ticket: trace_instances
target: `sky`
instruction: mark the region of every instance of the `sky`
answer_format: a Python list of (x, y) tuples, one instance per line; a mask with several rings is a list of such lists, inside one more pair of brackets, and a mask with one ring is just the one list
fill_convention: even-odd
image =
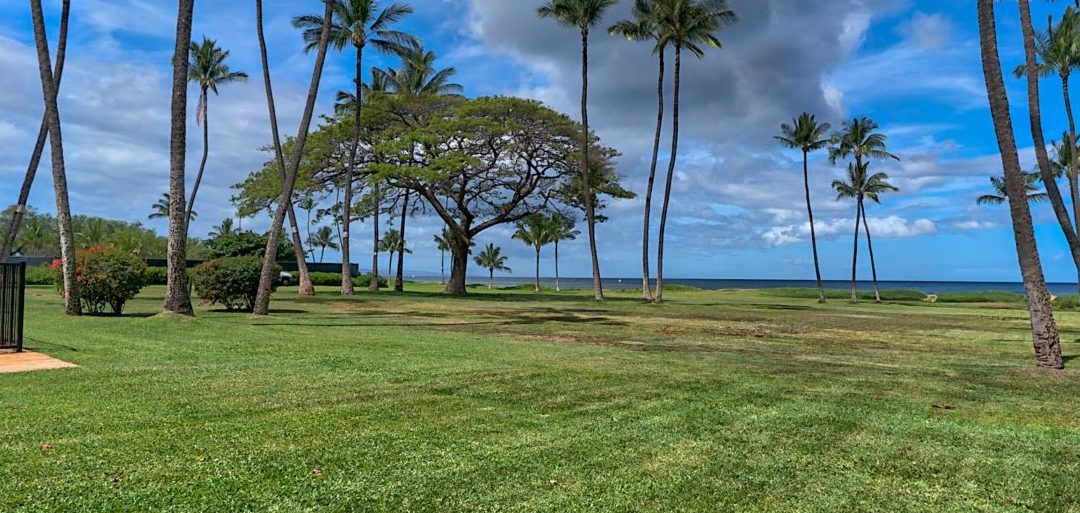
[[(983, 85), (974, 2), (963, 0), (729, 0), (741, 21), (721, 34), (724, 48), (684, 60), (681, 141), (672, 193), (665, 267), (670, 278), (811, 279), (813, 275), (803, 194), (800, 154), (774, 142), (780, 124), (807, 110), (838, 127), (845, 119), (866, 115), (879, 122), (900, 162), (873, 162), (901, 190), (868, 207), (879, 277), (891, 280), (1019, 281), (1007, 208), (975, 205), (1001, 167)], [(151, 206), (167, 188), (172, 39), (175, 30), (175, 3), (162, 0), (83, 0), (73, 3), (67, 64), (59, 98), (73, 213), (136, 221), (165, 234), (166, 222), (147, 220)], [(416, 12), (400, 25), (439, 55), (439, 66), (455, 68), (468, 96), (511, 95), (537, 99), (576, 118), (580, 80), (578, 34), (534, 15), (540, 0), (410, 0)], [(591, 38), (590, 122), (605, 144), (622, 152), (617, 168), (638, 198), (609, 204), (610, 222), (597, 227), (601, 266), (606, 277), (640, 276), (642, 208), (655, 120), (656, 61), (650, 46), (607, 36), (603, 28), (629, 15), (630, 0), (622, 0)], [(200, 0), (196, 6), (193, 38), (212, 37), (231, 52), (228, 64), (256, 80), (223, 88), (210, 101), (211, 152), (191, 233), (202, 237), (223, 219), (235, 215), (230, 188), (268, 159), (260, 149), (270, 142), (251, 1)], [(0, 3), (0, 204), (14, 203), (40, 123), (43, 102), (27, 2)], [(264, 2), (270, 59), (283, 131), (296, 130), (313, 61), (290, 22), (293, 16), (323, 11), (318, 0), (271, 0)], [(837, 200), (829, 184), (845, 172), (818, 154), (811, 161), (811, 178), (824, 278), (849, 279), (855, 204)], [(1064, 282), (1077, 279), (1065, 242), (1047, 204), (1034, 207), (1037, 237), (1048, 280)], [(421, 218), (410, 221), (407, 273), (437, 273), (440, 257), (431, 240), (442, 221)], [(1009, 71), (1023, 60), (1015, 2), (997, 4), (1003, 67)], [(335, 92), (351, 86), (353, 58), (349, 52), (330, 55), (317, 112), (330, 113)], [(1023, 82), (1007, 78), (1024, 166), (1034, 166)], [(509, 238), (512, 226), (480, 234), (476, 242), (500, 244), (522, 276), (529, 273), (532, 249)], [(1047, 136), (1059, 139), (1066, 124), (1058, 81), (1043, 81), (1043, 110)], [(563, 243), (560, 266), (563, 276), (588, 276), (589, 264), (585, 240)], [(47, 153), (30, 201), (39, 211), (55, 211)], [(189, 116), (189, 179), (193, 178), (202, 148), (196, 129), (194, 87)], [(353, 255), (368, 255), (369, 224), (355, 224)], [(55, 38), (61, 2), (44, 0), (50, 36)], [(1036, 2), (1034, 18), (1042, 21), (1065, 5)], [(244, 219), (244, 228), (266, 230), (270, 218)], [(394, 58), (372, 55), (369, 65), (394, 66)], [(859, 275), (870, 276), (863, 247)]]

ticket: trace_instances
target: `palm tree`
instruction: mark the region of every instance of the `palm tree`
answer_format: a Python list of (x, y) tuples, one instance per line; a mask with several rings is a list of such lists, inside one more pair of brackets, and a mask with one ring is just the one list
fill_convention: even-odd
[[(23, 219), (27, 210), (30, 192), (38, 170), (49, 132), (48, 113), (44, 113), (37, 138), (15, 207), (10, 220), (6, 235), (0, 248), (0, 263), (4, 262), (11, 254), (20, 231)], [(53, 78), (55, 82), (54, 88), (58, 94), (65, 62), (70, 12), (70, 0), (63, 0), (62, 7), (55, 67)]]
[(404, 47), (399, 55), (402, 61), (402, 65), (400, 69), (385, 71), (379, 70), (376, 74), (384, 73), (394, 92), (401, 94), (416, 95), (462, 95), (464, 86), (450, 81), (457, 73), (457, 69), (452, 67), (437, 69), (434, 64), (436, 57), (435, 53), (427, 50), (417, 41), (413, 41)]
[(479, 266), (489, 271), (489, 277), (488, 290), (493, 289), (493, 276), (495, 271), (508, 272), (512, 272), (512, 269), (506, 265), (508, 258), (501, 254), (501, 249), (490, 242), (481, 253), (474, 258), (474, 262)]
[[(978, 205), (999, 205), (1005, 203), (1008, 198), (1005, 179), (1004, 176), (990, 177), (991, 186), (994, 193), (980, 196), (976, 201)], [(1040, 178), (1038, 173), (1032, 172), (1025, 172), (1023, 175), (1023, 186), (1029, 203), (1039, 203), (1048, 199), (1047, 194), (1039, 189), (1038, 185)]]
[(673, 179), (678, 156), (682, 53), (684, 49), (700, 59), (704, 57), (706, 45), (721, 49), (722, 45), (716, 34), (722, 29), (736, 22), (738, 17), (728, 6), (726, 0), (657, 0), (656, 5), (657, 10), (658, 30), (662, 40), (674, 47), (675, 62), (674, 68), (673, 126), (669, 166), (667, 171), (658, 240), (657, 267), (657, 280), (654, 302), (663, 303), (663, 263), (666, 228)]
[[(256, 21), (257, 37), (259, 41), (260, 54), (265, 92), (272, 136), (275, 161), (278, 172), (279, 179), (283, 185), (286, 180), (286, 164), (282, 147), (274, 97), (263, 23), (262, 0), (256, 0)], [(300, 295), (311, 296), (315, 294), (315, 288), (310, 276), (306, 260), (307, 256), (301, 241), (295, 210), (290, 203), (287, 214), (293, 238), (294, 254), (300, 275), (298, 293)], [(310, 239), (310, 209), (308, 209), (308, 217), (307, 230)], [(242, 227), (243, 215), (238, 217)], [(311, 203), (310, 208), (315, 208)]]
[(559, 242), (567, 240), (575, 240), (582, 233), (574, 228), (574, 221), (570, 218), (558, 214), (554, 214), (551, 219), (552, 223), (552, 229), (551, 236), (554, 247), (554, 263), (556, 292), (561, 292), (561, 287), (559, 269)]
[(273, 283), (276, 278), (274, 271), (276, 264), (277, 251), (286, 214), (290, 209), (296, 181), (309, 133), (330, 40), (333, 3), (326, 1), (316, 57), (305, 106), (294, 145), (294, 150), (282, 183), (282, 190), (277, 203), (277, 207), (267, 241), (256, 299), (253, 306), (253, 314), (260, 316), (268, 315)]
[(512, 239), (521, 241), (535, 250), (535, 271), (534, 292), (538, 293), (541, 291), (540, 278), (540, 273), (541, 251), (544, 246), (552, 242), (552, 229), (554, 224), (551, 219), (541, 214), (533, 214), (517, 224), (517, 230), (512, 234)]
[[(161, 197), (152, 206), (151, 214), (148, 215), (148, 219), (152, 220), (163, 219), (168, 219), (170, 216), (170, 208), (171, 202), (169, 193), (163, 193)], [(192, 220), (198, 217), (198, 211), (191, 211), (187, 213)]]
[[(854, 291), (856, 287), (856, 268), (858, 248), (858, 233), (860, 219), (865, 230), (871, 262), (872, 271), (876, 302), (881, 303), (880, 294), (878, 288), (875, 262), (870, 231), (865, 210), (865, 199), (880, 204), (880, 195), (889, 192), (895, 192), (899, 190), (888, 182), (888, 175), (884, 173), (876, 173), (870, 176), (868, 172), (870, 162), (866, 161), (858, 165), (854, 163), (849, 164), (847, 181), (835, 180), (832, 185), (837, 194), (837, 199), (856, 199), (857, 213), (855, 229), (855, 249), (853, 253), (852, 286)], [(857, 302), (857, 291), (853, 296), (852, 302)]]
[(339, 246), (335, 240), (334, 231), (328, 226), (323, 226), (317, 229), (315, 233), (309, 236), (307, 243), (311, 248), (321, 248), (319, 262), (323, 262), (326, 249), (338, 250)]
[(389, 254), (387, 277), (390, 276), (393, 265), (395, 253), (403, 253), (412, 254), (412, 251), (405, 247), (405, 243), (400, 231), (393, 229), (389, 229), (385, 233), (380, 242), (379, 249), (381, 252), (385, 252)]
[(64, 280), (63, 287), (66, 314), (76, 316), (82, 314), (75, 284), (76, 272), (74, 254), (74, 237), (72, 232), (70, 206), (63, 149), (61, 120), (57, 103), (58, 85), (53, 72), (44, 22), (44, 16), (40, 0), (31, 0), (33, 28), (45, 108), (46, 123), (48, 127), (57, 215)]
[(622, 36), (631, 41), (649, 41), (654, 43), (653, 51), (658, 57), (659, 68), (657, 88), (658, 103), (657, 118), (645, 198), (642, 245), (642, 261), (643, 299), (648, 302), (653, 301), (650, 277), (650, 231), (652, 200), (661, 141), (664, 115), (664, 85), (666, 76), (665, 61), (668, 40), (659, 33), (660, 22), (654, 0), (635, 0), (631, 19), (618, 22), (609, 29), (609, 34)]
[(246, 73), (233, 71), (224, 62), (228, 57), (230, 52), (219, 47), (216, 41), (204, 37), (201, 43), (191, 42), (189, 72), (190, 81), (199, 83), (200, 95), (197, 109), (196, 124), (202, 126), (203, 150), (200, 165), (188, 203), (189, 224), (191, 220), (190, 213), (193, 208), (205, 170), (209, 149), (208, 93), (212, 92), (218, 96), (218, 86), (239, 82), (244, 82), (249, 78)]
[(444, 227), (441, 233), (434, 236), (434, 241), (438, 250), (440, 251), (441, 257), (440, 266), (441, 284), (445, 285), (446, 281), (445, 274), (445, 255), (447, 251), (451, 251), (450, 242), (449, 243), (451, 236), (449, 227)]
[[(361, 115), (363, 103), (362, 74), (364, 49), (369, 45), (379, 52), (399, 54), (405, 45), (415, 40), (411, 35), (389, 28), (414, 11), (408, 4), (394, 3), (381, 10), (379, 0), (325, 0), (331, 4), (332, 14), (330, 36), (331, 45), (340, 52), (350, 43), (355, 49), (355, 95), (359, 100), (354, 112), (354, 132), (344, 184), (344, 202), (342, 226), (342, 294), (350, 295), (354, 292), (350, 274), (350, 233), (353, 192), (352, 184), (356, 169), (356, 157), (361, 137)], [(325, 20), (317, 15), (308, 15), (294, 18), (293, 25), (304, 30), (304, 37), (309, 51), (315, 48)], [(379, 214), (377, 209), (374, 215), (374, 244), (377, 250), (373, 252), (372, 279), (368, 287), (373, 291), (378, 291), (378, 264)], [(378, 185), (375, 185), (375, 195), (378, 199)]]
[[(1036, 362), (1039, 367), (1063, 369), (1060, 339), (1035, 240), (1029, 205), (1026, 200), (1009, 202), (1018, 260), (1024, 282), (1029, 311)], [(1009, 198), (1025, 198), (1022, 174), (1011, 117), (1009, 102), (1000, 63), (994, 7), (995, 0), (977, 0), (978, 21), (982, 62), (988, 97), (1004, 171), (1006, 188)], [(1037, 110), (1039, 105), (1037, 77), (1033, 66), (1028, 69), (1029, 101), (1036, 109), (1030, 113), (1036, 138), (1036, 151), (1045, 185), (1053, 203), (1060, 203), (1060, 195), (1057, 191), (1047, 154), (1039, 155), (1039, 146), (1045, 142), (1041, 140), (1041, 119)], [(1027, 63), (1035, 63), (1029, 0), (1020, 0), (1022, 27), (1025, 34), (1025, 46)], [(1068, 223), (1068, 215), (1062, 217), (1059, 205), (1054, 206), (1060, 222)]]
[(819, 123), (814, 115), (807, 113), (803, 113), (790, 124), (781, 124), (781, 135), (774, 138), (786, 147), (801, 150), (803, 158), (803, 173), (806, 204), (808, 214), (815, 271), (819, 297), (819, 303), (826, 303), (826, 296), (821, 275), (816, 240), (816, 232), (814, 222), (809, 179), (808, 160), (810, 153), (826, 148), (830, 141), (827, 135), (832, 126), (827, 123)]
[(618, 0), (548, 0), (536, 11), (541, 18), (554, 18), (559, 24), (580, 30), (581, 40), (581, 63), (582, 85), (581, 91), (582, 145), (582, 160), (581, 167), (585, 212), (588, 229), (595, 300), (600, 301), (604, 300), (597, 248), (595, 211), (590, 174), (590, 134), (588, 116), (588, 46), (591, 27), (600, 23), (605, 12), (611, 7), (616, 4)]
[(187, 88), (189, 77), (189, 59), (194, 0), (179, 0), (175, 46), (172, 60), (173, 72), (171, 116), (169, 195), (169, 229), (167, 257), (168, 265), (167, 287), (163, 307), (165, 313), (194, 316), (187, 276), (188, 210), (185, 201), (186, 188), (185, 179), (187, 144)]
[[(830, 141), (832, 145), (829, 149), (829, 161), (834, 164), (841, 159), (853, 158), (853, 165), (849, 167), (848, 173), (849, 177), (857, 177), (862, 180), (858, 182), (851, 181), (849, 185), (860, 185), (871, 177), (868, 174), (870, 159), (885, 159), (900, 160), (897, 156), (887, 151), (887, 136), (879, 132), (879, 125), (873, 120), (864, 116), (842, 124), (841, 131), (833, 135)], [(858, 301), (855, 277), (856, 271), (853, 264), (853, 276), (851, 298), (853, 304)], [(858, 217), (862, 215), (862, 202), (860, 196)], [(837, 183), (842, 183), (838, 181), (833, 184), (835, 189)], [(858, 218), (855, 225), (858, 230)], [(877, 287), (875, 278), (875, 292)]]
[(209, 238), (214, 238), (237, 233), (239, 230), (234, 227), (234, 220), (231, 218), (224, 218), (218, 226), (213, 227), (211, 231), (208, 235)]

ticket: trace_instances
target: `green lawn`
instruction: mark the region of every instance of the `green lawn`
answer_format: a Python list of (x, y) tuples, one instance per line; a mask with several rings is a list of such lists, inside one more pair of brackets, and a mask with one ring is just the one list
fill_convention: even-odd
[[(831, 304), (750, 292), (675, 292), (666, 306), (641, 305), (632, 293), (617, 293), (604, 306), (591, 303), (586, 293), (475, 292), (467, 299), (441, 297), (432, 286), (412, 286), (421, 290), (404, 296), (363, 294), (347, 300), (329, 293), (305, 300), (281, 291), (269, 319), (201, 310), (196, 320), (154, 317), (164, 291), (155, 287), (136, 300), (125, 318), (64, 318), (56, 293), (42, 287), (29, 290), (28, 347), (80, 365), (77, 369), (0, 376), (0, 512), (231, 511), (636, 511), (867, 512), (1080, 511), (1080, 371), (1035, 371), (1023, 305)], [(1080, 355), (1080, 313), (1059, 314), (1068, 358)]]

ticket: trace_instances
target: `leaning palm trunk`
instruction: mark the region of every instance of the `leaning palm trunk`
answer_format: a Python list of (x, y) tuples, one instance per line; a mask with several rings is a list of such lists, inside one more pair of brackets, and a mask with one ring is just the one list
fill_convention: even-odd
[[(356, 46), (355, 93), (356, 101), (354, 115), (354, 128), (349, 160), (346, 164), (346, 170), (344, 188), (344, 201), (342, 207), (342, 241), (341, 245), (342, 263), (341, 295), (354, 295), (354, 288), (351, 276), (351, 257), (350, 252), (351, 238), (351, 222), (353, 191), (353, 182), (355, 175), (357, 155), (361, 137), (362, 89), (362, 78), (363, 46)], [(377, 270), (373, 268), (372, 274), (377, 275)]]
[[(1031, 216), (1023, 181), (1006, 90), (1001, 70), (997, 42), (996, 22), (994, 16), (994, 0), (978, 0), (978, 12), (981, 54), (988, 97), (994, 123), (995, 132), (1001, 155), (1018, 259), (1024, 283), (1030, 319), (1037, 366), (1058, 369), (1063, 368), (1060, 340), (1035, 241)], [(1029, 89), (1033, 80), (1035, 58), (1032, 47), (1027, 49)], [(1030, 25), (1030, 14), (1027, 0), (1020, 0), (1022, 18), (1027, 17), (1027, 22), (1024, 28), (1026, 42)], [(1048, 171), (1048, 157), (1046, 165), (1040, 164), (1045, 175)], [(1036, 90), (1033, 100), (1037, 108), (1038, 99)], [(1048, 179), (1047, 190), (1051, 188), (1053, 181)]]
[(851, 303), (858, 303), (857, 278), (857, 268), (858, 246), (860, 231), (860, 225), (862, 218), (862, 214), (861, 199), (858, 199), (857, 216), (855, 222), (853, 253), (852, 265), (851, 292)]
[[(47, 114), (43, 114), (42, 122), (40, 126), (38, 135), (11, 220), (3, 244), (0, 248), (0, 263), (4, 262), (11, 254), (25, 214), (31, 190), (47, 140), (49, 127)], [(55, 88), (58, 94), (65, 62), (70, 9), (70, 0), (63, 0), (59, 36), (54, 74)]]
[[(45, 107), (45, 117), (49, 135), (52, 169), (53, 175), (64, 282), (63, 287), (66, 315), (81, 315), (81, 307), (76, 286), (76, 272), (71, 217), (62, 140), (62, 131), (57, 101), (58, 77), (53, 74), (42, 8), (40, 0), (32, 0), (31, 5), (34, 35)], [(68, 11), (67, 1), (63, 10)]]
[(333, 13), (332, 9), (333, 3), (326, 2), (318, 53), (316, 58), (304, 112), (299, 128), (293, 155), (292, 155), (282, 188), (272, 226), (269, 233), (261, 272), (259, 285), (253, 310), (254, 315), (268, 315), (273, 282), (276, 278), (273, 273), (276, 262), (277, 248), (287, 211), (290, 207), (298, 172), (310, 129), (329, 42), (330, 26)]
[(803, 150), (804, 164), (804, 184), (806, 204), (808, 213), (813, 256), (819, 299), (819, 303), (826, 303), (826, 296), (820, 269), (815, 227), (812, 207), (810, 186), (809, 182), (808, 159), (808, 151)]
[(663, 303), (663, 282), (664, 252), (667, 220), (674, 173), (676, 166), (678, 150), (681, 77), (681, 45), (675, 45), (675, 58), (672, 127), (672, 139), (669, 166), (667, 171), (664, 197), (659, 230), (657, 260), (657, 271), (656, 290), (654, 298), (655, 303)]
[(596, 223), (591, 181), (590, 156), (590, 138), (588, 112), (588, 29), (582, 29), (582, 79), (581, 112), (583, 128), (582, 169), (584, 202), (591, 258), (594, 295), (595, 301), (604, 301), (604, 296), (598, 254), (596, 236)]
[[(1078, 179), (1077, 171), (1080, 166), (1080, 154), (1076, 151), (1077, 143), (1076, 126), (1072, 107), (1067, 73), (1063, 73), (1061, 77), (1064, 102), (1069, 128), (1069, 140), (1070, 166), (1068, 176), (1073, 207), (1074, 223), (1074, 228), (1080, 236), (1080, 185)], [(1073, 260), (1078, 274), (1078, 289), (1080, 289), (1080, 261)]]
[(200, 166), (195, 179), (190, 197), (188, 201), (186, 212), (186, 224), (185, 233), (190, 233), (190, 224), (194, 210), (194, 206), (196, 199), (204, 174), (209, 152), (209, 129), (208, 106), (208, 88), (204, 85), (201, 90), (198, 107), (199, 112), (198, 119), (201, 120), (202, 128), (203, 146)]
[(659, 75), (657, 88), (658, 100), (657, 120), (647, 185), (644, 210), (642, 263), (643, 267), (643, 299), (650, 302), (654, 299), (651, 288), (649, 259), (650, 253), (650, 228), (652, 199), (662, 134), (664, 111), (665, 52), (665, 50), (661, 49), (659, 55)]
[[(265, 88), (276, 162), (280, 181), (284, 184), (286, 177), (286, 167), (282, 148), (270, 73), (263, 25), (262, 0), (256, 0), (256, 11), (257, 33), (259, 41)], [(290, 203), (288, 211), (288, 217), (293, 240), (295, 256), (300, 276), (299, 285), (299, 295), (315, 295), (315, 289), (307, 265), (294, 208)], [(310, 227), (310, 213), (309, 211), (308, 228), (308, 240), (311, 240)]]
[(872, 280), (875, 296), (875, 300), (878, 304), (882, 302), (879, 290), (876, 269), (876, 265), (871, 235), (865, 210), (865, 204), (861, 201), (859, 206), (862, 216), (862, 221), (866, 236), (872, 273)]
[(187, 88), (189, 69), (188, 55), (190, 50), (193, 9), (194, 0), (180, 0), (179, 5), (173, 61), (173, 76), (171, 110), (170, 170), (169, 185), (170, 203), (167, 260), (168, 272), (166, 293), (163, 308), (164, 313), (194, 316), (187, 276), (187, 213), (185, 199), (186, 136)]
[(398, 263), (395, 278), (394, 291), (398, 293), (403, 292), (404, 272), (404, 262), (406, 246), (405, 232), (411, 190), (406, 190), (403, 201), (402, 214), (400, 224), (401, 243), (398, 249)]

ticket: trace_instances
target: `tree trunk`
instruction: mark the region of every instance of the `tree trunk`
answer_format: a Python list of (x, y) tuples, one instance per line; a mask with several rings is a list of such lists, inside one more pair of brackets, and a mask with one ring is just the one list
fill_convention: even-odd
[(381, 203), (380, 188), (379, 184), (373, 184), (372, 188), (374, 200), (373, 231), (372, 273), (369, 285), (369, 291), (374, 292), (379, 292), (378, 273), (379, 247), (380, 211)]
[(493, 269), (489, 269), (489, 276), (488, 289), (491, 290), (493, 289), (493, 275), (494, 271)]
[(588, 38), (589, 32), (587, 27), (582, 28), (582, 83), (581, 110), (583, 129), (582, 168), (584, 202), (591, 258), (594, 295), (595, 301), (603, 301), (604, 297), (597, 249), (595, 213), (591, 182), (590, 155), (590, 136), (588, 116)]
[(405, 232), (406, 230), (406, 222), (408, 215), (408, 211), (410, 196), (410, 192), (407, 188), (404, 195), (402, 213), (400, 224), (401, 244), (398, 250), (398, 262), (395, 279), (394, 291), (398, 293), (403, 292), (404, 272), (404, 263), (406, 244)]
[(666, 50), (662, 50), (659, 54), (659, 71), (657, 89), (658, 100), (657, 119), (652, 153), (645, 197), (642, 252), (643, 275), (643, 299), (648, 302), (654, 301), (651, 288), (649, 259), (650, 255), (650, 230), (652, 199), (657, 168), (663, 127), (664, 111), (665, 54)]
[(388, 277), (392, 275), (392, 270), (394, 258), (394, 251), (392, 251), (394, 250), (388, 251), (388, 267), (386, 275)]
[[(1077, 137), (1075, 121), (1071, 101), (1069, 85), (1069, 73), (1061, 74), (1063, 94), (1069, 129), (1069, 136), (1070, 166), (1068, 177), (1073, 208), (1074, 228), (1080, 236), (1080, 183), (1078, 183), (1078, 167), (1080, 167), (1080, 155), (1076, 152), (1077, 142)], [(1080, 261), (1074, 260), (1074, 264), (1080, 278)], [(1080, 288), (1080, 279), (1078, 279), (1078, 288)]]
[(466, 285), (469, 251), (469, 243), (467, 239), (460, 235), (452, 233), (449, 241), (451, 252), (451, 273), (444, 292), (449, 295), (465, 295), (467, 292)]
[(322, 75), (329, 42), (330, 26), (333, 13), (333, 3), (327, 2), (325, 6), (324, 21), (321, 32), (319, 48), (313, 71), (305, 108), (300, 125), (293, 154), (290, 161), (290, 167), (283, 182), (277, 208), (267, 242), (256, 300), (253, 306), (253, 314), (263, 316), (268, 314), (273, 281), (277, 278), (272, 274), (276, 263), (277, 250), (286, 213), (290, 207), (296, 180), (309, 132)]
[(71, 217), (62, 140), (62, 130), (57, 100), (57, 80), (53, 73), (42, 9), (41, 0), (31, 0), (33, 27), (45, 108), (45, 117), (48, 127), (52, 169), (53, 175), (64, 282), (65, 314), (75, 316), (82, 314), (76, 281), (75, 251), (71, 223)]
[(554, 243), (554, 260), (555, 280), (555, 284), (556, 292), (561, 292), (561, 288), (559, 272), (559, 263), (558, 250), (559, 242), (557, 239)]
[[(349, 161), (346, 166), (346, 171), (344, 187), (344, 202), (342, 206), (342, 216), (343, 222), (341, 251), (342, 257), (342, 272), (341, 295), (347, 295), (355, 294), (351, 276), (350, 256), (351, 234), (351, 220), (353, 193), (353, 181), (355, 174), (357, 153), (360, 142), (361, 133), (362, 93), (362, 68), (363, 46), (356, 45), (355, 93), (356, 103), (354, 114), (354, 128)], [(377, 275), (377, 271), (373, 267), (372, 275)]]
[(656, 291), (654, 297), (654, 302), (663, 303), (663, 270), (664, 248), (667, 221), (673, 178), (677, 160), (679, 132), (679, 119), (681, 79), (681, 46), (676, 45), (675, 52), (674, 86), (673, 105), (673, 127), (670, 159), (666, 179), (665, 193), (662, 208), (658, 242), (657, 263), (657, 274)]
[(860, 202), (860, 210), (862, 214), (862, 220), (866, 236), (872, 272), (872, 281), (875, 294), (875, 300), (878, 304), (882, 302), (878, 285), (876, 270), (876, 265), (870, 230), (868, 224), (868, 217), (865, 211), (865, 204)]
[[(286, 166), (282, 148), (270, 73), (263, 24), (262, 4), (261, 0), (256, 0), (256, 15), (257, 29), (266, 95), (276, 161), (280, 182), (284, 184), (286, 177)], [(300, 237), (294, 206), (290, 203), (288, 210), (288, 218), (293, 235), (294, 253), (300, 276), (299, 283), (299, 295), (315, 296), (315, 290), (306, 261), (306, 257)], [(308, 242), (311, 240), (310, 227), (310, 210), (307, 221)]]
[(445, 262), (445, 250), (440, 250), (441, 256), (440, 269), (441, 277), (441, 285), (446, 285)]
[(189, 57), (194, 0), (179, 0), (175, 46), (172, 63), (173, 67), (169, 190), (170, 198), (169, 232), (167, 256), (167, 287), (163, 308), (164, 313), (194, 316), (191, 300), (189, 282), (187, 275), (187, 213), (185, 201), (186, 188), (185, 184), (187, 120), (187, 86), (189, 78)]
[(201, 89), (198, 107), (201, 112), (199, 115), (202, 120), (202, 129), (203, 147), (200, 165), (187, 206), (186, 213), (186, 222), (185, 233), (190, 234), (190, 225), (194, 209), (195, 200), (203, 178), (208, 157), (209, 147), (208, 92), (208, 88), (204, 85)]
[(808, 165), (808, 151), (804, 150), (804, 184), (806, 204), (808, 213), (815, 272), (819, 298), (819, 303), (826, 303), (826, 296), (820, 269), (819, 259), (816, 238), (816, 233), (812, 207)]
[[(33, 182), (34, 182), (49, 132), (48, 117), (46, 112), (43, 116), (38, 135), (22, 185), (18, 199), (3, 242), (0, 248), (0, 264), (10, 257), (26, 211)], [(54, 83), (54, 91), (58, 94), (65, 62), (70, 10), (70, 0), (63, 0), (55, 68), (53, 75)]]
[(861, 199), (859, 199), (857, 209), (857, 217), (855, 221), (854, 240), (853, 252), (852, 269), (851, 296), (851, 303), (858, 303), (857, 280), (857, 264), (858, 248), (859, 234), (862, 210), (861, 207)]
[[(1029, 205), (1023, 181), (1006, 90), (1001, 70), (997, 42), (996, 22), (994, 16), (994, 0), (978, 0), (978, 12), (981, 54), (987, 91), (1003, 166), (1018, 260), (1024, 282), (1032, 330), (1034, 348), (1037, 366), (1058, 369), (1063, 368), (1059, 336), (1035, 240)], [(1031, 27), (1028, 0), (1020, 0), (1022, 19), (1026, 15), (1028, 22), (1024, 28), (1026, 45)], [(1035, 71), (1032, 65), (1035, 61), (1032, 47), (1027, 54), (1029, 89)], [(1048, 162), (1040, 164), (1045, 173), (1049, 171)], [(1050, 179), (1046, 185), (1048, 190), (1053, 183)], [(1036, 107), (1038, 98), (1034, 96)]]
[(541, 247), (535, 247), (535, 272), (534, 293), (541, 293), (540, 274), (541, 252)]

